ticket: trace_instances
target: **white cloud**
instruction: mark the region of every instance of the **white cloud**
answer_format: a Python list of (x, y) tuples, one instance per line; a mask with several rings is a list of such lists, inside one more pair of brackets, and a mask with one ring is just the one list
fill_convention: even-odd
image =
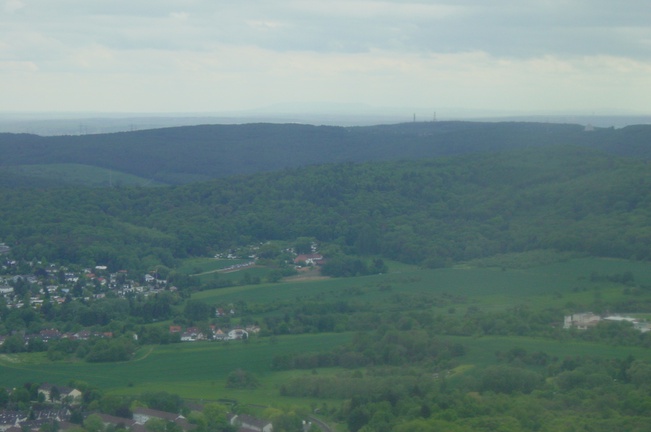
[(4, 10), (9, 13), (12, 13), (17, 11), (25, 7), (25, 5), (22, 1), (18, 0), (6, 0), (4, 4)]
[(17, 61), (0, 61), (0, 73), (4, 73), (8, 72), (12, 73), (21, 72), (29, 73), (31, 72), (35, 72), (39, 69), (33, 62)]
[(186, 12), (172, 12), (168, 15), (172, 18), (176, 20), (186, 21), (189, 17), (189, 14)]
[(0, 88), (0, 101), (20, 99), (23, 109), (44, 110), (65, 107), (77, 110), (214, 111), (249, 108), (284, 101), (326, 100), (381, 105), (503, 107), (513, 109), (580, 107), (611, 101), (614, 107), (644, 110), (651, 95), (651, 10), (644, 0), (629, 0), (624, 7), (609, 0), (499, 0), (415, 1), (333, 0), (326, 2), (299, 0), (138, 0), (58, 0), (56, 9), (49, 0), (6, 0), (0, 22), (0, 78), (13, 84)]
[(467, 8), (450, 4), (440, 4), (433, 2), (416, 2), (402, 1), (398, 2), (365, 0), (331, 0), (327, 2), (313, 2), (297, 1), (292, 3), (294, 10), (315, 14), (321, 17), (328, 17), (351, 18), (369, 20), (383, 18), (416, 20), (431, 19), (442, 19), (464, 13)]

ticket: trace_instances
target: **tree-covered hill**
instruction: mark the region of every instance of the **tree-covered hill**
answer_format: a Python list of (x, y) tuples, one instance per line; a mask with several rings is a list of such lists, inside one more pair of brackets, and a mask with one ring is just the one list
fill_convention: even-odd
[(180, 186), (152, 188), (17, 188), (0, 190), (0, 240), (11, 246), (16, 257), (108, 265), (112, 268), (142, 268), (158, 263), (173, 267), (177, 258), (208, 254), (238, 245), (271, 240), (293, 240), (299, 237), (312, 237), (346, 253), (379, 256), (433, 267), (502, 253), (551, 248), (600, 256), (651, 259), (651, 174), (645, 162), (610, 155), (577, 146), (548, 146), (414, 161), (330, 164), (288, 169), (278, 172), (225, 178)]
[[(169, 184), (178, 184), (233, 175), (275, 171), (280, 169), (327, 163), (383, 161), (427, 158), (472, 153), (501, 151), (518, 148), (564, 144), (584, 146), (616, 154), (648, 159), (651, 155), (651, 126), (633, 126), (621, 129), (596, 129), (587, 133), (580, 125), (537, 123), (428, 122), (366, 127), (339, 127), (284, 124), (209, 125), (158, 129), (108, 134), (44, 137), (26, 134), (0, 134), (0, 184), (34, 184), (39, 179), (21, 178), (3, 167), (40, 164), (73, 164), (99, 167)], [(62, 179), (52, 179), (49, 184), (55, 184)]]

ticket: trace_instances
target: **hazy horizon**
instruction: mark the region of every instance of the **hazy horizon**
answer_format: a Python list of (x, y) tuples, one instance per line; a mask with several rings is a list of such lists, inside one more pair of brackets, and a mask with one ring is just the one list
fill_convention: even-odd
[(451, 121), (479, 121), (488, 122), (511, 121), (523, 121), (557, 123), (566, 123), (619, 128), (631, 125), (651, 123), (651, 115), (623, 114), (548, 113), (521, 113), (517, 115), (508, 115), (497, 112), (484, 112), (460, 109), (440, 112), (430, 112), (405, 109), (401, 110), (333, 111), (305, 111), (283, 112), (263, 109), (229, 113), (53, 113), (0, 113), (0, 133), (27, 133), (41, 135), (75, 135), (122, 132), (180, 126), (191, 126), (203, 124), (294, 123), (351, 127), (412, 122)]

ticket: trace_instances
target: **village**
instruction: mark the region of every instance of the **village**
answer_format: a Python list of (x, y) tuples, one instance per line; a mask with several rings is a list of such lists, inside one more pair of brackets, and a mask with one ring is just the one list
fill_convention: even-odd
[[(0, 253), (4, 258), (0, 263), (0, 303), (9, 310), (27, 307), (39, 312), (53, 304), (62, 304), (72, 301), (80, 301), (87, 305), (106, 298), (129, 299), (137, 298), (144, 299), (152, 298), (162, 293), (178, 294), (179, 290), (175, 285), (169, 283), (156, 269), (134, 277), (125, 270), (112, 272), (105, 266), (101, 265), (76, 271), (53, 263), (45, 264), (41, 262), (19, 263), (8, 258), (9, 248), (3, 245)], [(220, 341), (242, 340), (260, 332), (260, 327), (255, 325), (230, 325), (230, 318), (238, 316), (235, 308), (231, 305), (227, 307), (214, 307), (213, 318), (223, 322), (222, 326), (211, 325), (202, 327), (174, 325), (169, 326), (169, 342)], [(26, 329), (18, 332), (27, 346), (30, 341), (48, 342), (63, 339), (84, 341), (93, 338), (113, 338), (113, 333), (109, 331), (96, 331), (86, 328), (68, 332), (51, 326), (30, 332)], [(296, 254), (292, 264), (299, 270), (321, 264), (324, 257), (316, 252), (316, 244), (311, 244), (312, 254)], [(255, 265), (257, 257), (253, 254), (246, 257), (251, 261), (229, 265), (219, 270), (226, 273), (241, 270)], [(232, 253), (216, 254), (215, 259), (237, 260), (239, 256)], [(0, 334), (0, 346), (11, 334)], [(138, 335), (134, 333), (134, 339), (138, 340)], [(255, 245), (252, 250), (259, 249)]]
[[(65, 267), (60, 267), (55, 264), (50, 264), (44, 267), (40, 267), (32, 273), (24, 274), (12, 274), (8, 276), (0, 276), (0, 297), (4, 298), (7, 308), (21, 308), (26, 305), (39, 309), (46, 300), (60, 304), (71, 299), (81, 299), (85, 301), (90, 301), (112, 296), (119, 298), (125, 298), (133, 294), (140, 294), (146, 297), (165, 291), (177, 291), (176, 287), (168, 285), (167, 281), (156, 276), (156, 272), (143, 274), (139, 280), (131, 279), (125, 270), (113, 273), (108, 272), (107, 266), (97, 266), (93, 269), (86, 268), (79, 272), (70, 271)], [(7, 260), (2, 266), (3, 271), (11, 273), (18, 263), (12, 260)]]
[[(143, 275), (141, 282), (128, 279), (125, 272), (108, 273), (105, 266), (97, 266), (94, 270), (84, 269), (82, 273), (63, 271), (52, 264), (46, 270), (42, 278), (34, 274), (24, 275), (17, 275), (6, 278), (0, 278), (0, 295), (8, 309), (19, 309), (27, 306), (39, 311), (45, 302), (55, 302), (60, 304), (72, 300), (82, 300), (86, 303), (112, 296), (124, 299), (130, 295), (152, 296), (164, 291), (175, 292), (178, 288), (168, 285), (167, 281), (148, 274)], [(169, 332), (173, 341), (185, 342), (206, 341), (222, 341), (248, 339), (251, 334), (257, 334), (260, 330), (259, 326), (249, 325), (245, 327), (219, 328), (214, 325), (202, 328), (192, 326), (187, 328), (177, 325), (170, 325)], [(37, 338), (46, 343), (52, 341), (63, 339), (76, 340), (87, 340), (91, 338), (110, 338), (114, 335), (110, 332), (98, 332), (85, 329), (72, 332), (63, 332), (56, 328), (45, 328), (36, 333), (27, 333), (23, 335), (26, 343), (33, 339)], [(215, 318), (236, 316), (235, 308), (227, 309), (216, 308), (214, 314)], [(59, 284), (43, 285), (43, 281), (59, 280)], [(0, 335), (0, 347), (8, 336)], [(9, 265), (16, 264), (9, 261)]]

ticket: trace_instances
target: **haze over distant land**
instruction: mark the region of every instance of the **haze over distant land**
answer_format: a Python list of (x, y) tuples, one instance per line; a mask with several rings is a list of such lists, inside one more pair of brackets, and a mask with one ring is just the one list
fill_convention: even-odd
[[(624, 4), (610, 0), (576, 0), (558, 1), (466, 0), (462, 2), (413, 0), (244, 1), (182, 0), (123, 2), (69, 0), (53, 6), (45, 0), (0, 0), (0, 112), (153, 113), (236, 113), (242, 121), (271, 119), (254, 112), (260, 107), (295, 102), (307, 106), (318, 100), (340, 105), (352, 102), (375, 107), (411, 107), (396, 117), (368, 119), (369, 123), (411, 120), (414, 110), (423, 121), (437, 111), (442, 119), (460, 118), (443, 108), (458, 107), (483, 114), (468, 114), (463, 117), (495, 117), (549, 113), (648, 113), (651, 96), (651, 10), (647, 0), (627, 0)], [(338, 118), (290, 116), (278, 120), (320, 123), (342, 123)], [(275, 114), (308, 112), (304, 109), (283, 111), (275, 110)], [(362, 119), (369, 114), (356, 112)]]
[(508, 115), (503, 113), (485, 112), (456, 109), (445, 110), (441, 112), (409, 109), (375, 109), (354, 104), (340, 106), (330, 105), (321, 111), (298, 110), (293, 105), (280, 105), (257, 110), (228, 113), (41, 113), (0, 113), (0, 133), (27, 133), (46, 136), (51, 135), (80, 135), (119, 132), (162, 128), (167, 127), (212, 124), (281, 123), (296, 123), (318, 125), (351, 126), (367, 126), (371, 125), (454, 120), (481, 121), (514, 121), (566, 123), (618, 128), (636, 124), (651, 124), (651, 115), (638, 115), (614, 114), (610, 115), (560, 114), (556, 113)]

